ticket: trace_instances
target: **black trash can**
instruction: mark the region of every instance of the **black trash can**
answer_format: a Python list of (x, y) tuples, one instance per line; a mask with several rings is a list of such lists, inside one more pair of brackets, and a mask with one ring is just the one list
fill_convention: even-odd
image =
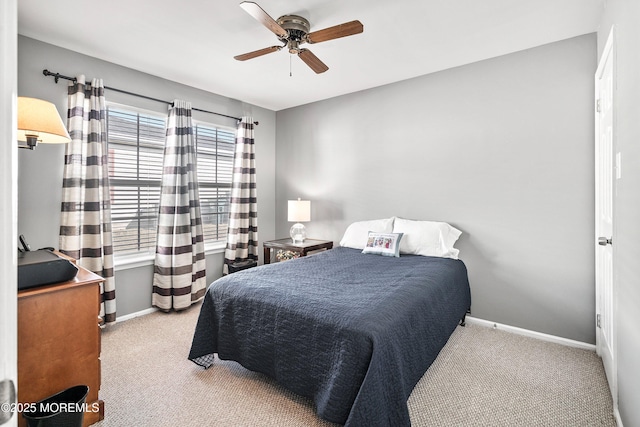
[(250, 260), (239, 261), (229, 264), (229, 274), (239, 271), (243, 270), (257, 266), (257, 262), (254, 260), (252, 260), (248, 259)]
[(26, 411), (21, 414), (26, 420), (28, 427), (82, 427), (83, 422), (86, 397), (90, 388), (85, 385), (77, 385), (46, 398), (36, 403), (31, 411)]

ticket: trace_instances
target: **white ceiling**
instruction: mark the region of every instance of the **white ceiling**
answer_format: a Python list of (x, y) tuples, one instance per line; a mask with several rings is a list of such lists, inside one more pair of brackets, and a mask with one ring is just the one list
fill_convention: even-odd
[[(258, 4), (275, 19), (284, 14), (296, 14), (310, 19), (312, 32), (358, 18), (364, 25), (364, 33), (313, 45), (304, 45), (330, 67), (328, 71), (317, 76), (302, 61), (285, 50), (243, 62), (233, 60), (234, 55), (280, 44), (274, 35), (239, 7), (240, 0), (111, 0), (96, 2), (84, 2), (76, 0), (19, 0), (19, 34), (151, 74), (276, 111), (421, 75), (596, 31), (604, 0), (277, 0), (257, 0)], [(83, 70), (54, 70), (63, 73), (81, 73)]]

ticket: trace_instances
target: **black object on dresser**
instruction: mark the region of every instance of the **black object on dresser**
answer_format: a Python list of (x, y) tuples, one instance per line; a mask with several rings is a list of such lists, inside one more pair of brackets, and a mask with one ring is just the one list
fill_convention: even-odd
[(67, 259), (63, 258), (48, 250), (42, 249), (34, 251), (26, 251), (18, 253), (18, 290), (27, 289), (43, 285), (68, 281), (74, 278), (78, 272), (78, 268), (71, 262)]

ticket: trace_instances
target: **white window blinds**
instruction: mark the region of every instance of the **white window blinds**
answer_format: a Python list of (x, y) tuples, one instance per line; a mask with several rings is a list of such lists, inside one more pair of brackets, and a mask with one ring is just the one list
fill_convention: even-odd
[[(154, 253), (163, 157), (166, 118), (152, 113), (140, 112), (130, 108), (110, 105), (107, 109), (107, 134), (109, 146), (109, 153), (113, 238), (114, 252), (118, 254), (138, 252)], [(194, 121), (194, 137), (196, 142), (201, 210), (206, 244), (226, 239), (235, 137), (235, 130), (222, 128), (211, 124)]]
[(200, 123), (195, 125), (194, 134), (197, 147), (197, 163), (201, 210), (205, 243), (210, 242), (226, 240), (229, 212), (229, 202), (231, 190), (233, 161), (235, 142), (235, 130), (218, 128)]

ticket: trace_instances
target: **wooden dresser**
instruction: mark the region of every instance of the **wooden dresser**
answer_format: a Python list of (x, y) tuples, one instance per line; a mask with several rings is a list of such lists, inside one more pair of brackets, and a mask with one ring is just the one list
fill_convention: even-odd
[[(88, 410), (84, 416), (84, 427), (92, 424), (104, 418), (104, 402), (99, 399), (99, 393), (101, 381), (99, 312), (100, 298), (99, 286), (103, 278), (79, 266), (79, 271), (74, 279), (66, 282), (19, 291), (18, 296), (18, 402), (26, 404), (36, 402), (75, 385), (87, 385), (89, 390), (86, 400)], [(19, 426), (26, 426), (25, 418), (19, 416)]]

